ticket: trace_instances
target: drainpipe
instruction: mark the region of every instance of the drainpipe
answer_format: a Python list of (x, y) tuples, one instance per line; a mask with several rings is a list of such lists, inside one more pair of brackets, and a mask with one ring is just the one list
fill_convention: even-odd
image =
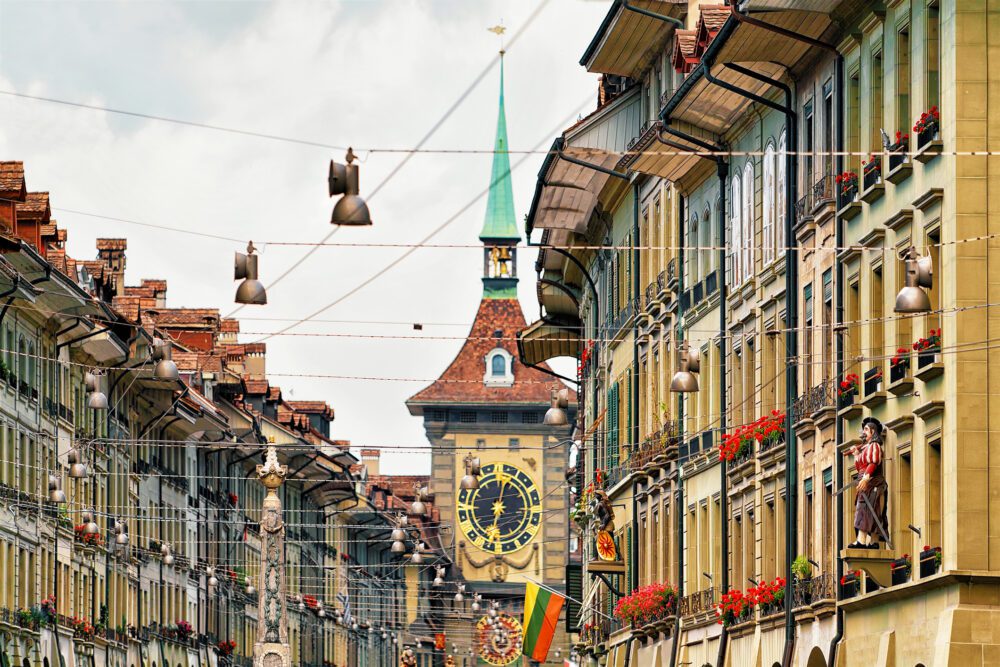
[[(720, 407), (719, 432), (723, 433), (728, 429), (726, 406), (727, 400), (725, 338), (727, 327), (726, 309), (727, 287), (725, 281), (725, 227), (727, 180), (730, 166), (726, 158), (716, 156), (712, 158), (716, 163), (720, 190), (720, 203), (718, 209), (718, 228), (719, 290), (720, 296), (719, 315), (720, 359), (719, 363), (720, 373), (719, 393)], [(720, 594), (727, 592), (729, 585), (729, 540), (728, 477), (727, 462), (723, 460), (720, 467), (720, 513), (722, 517), (721, 528), (721, 567)], [(662, 133), (666, 133), (678, 137), (714, 153), (721, 153), (723, 148), (665, 125), (656, 138), (662, 143), (675, 148), (686, 149), (682, 145), (663, 138)], [(719, 648), (716, 660), (716, 667), (723, 667), (728, 637), (728, 630), (724, 625), (720, 635)]]
[[(840, 381), (844, 374), (844, 333), (842, 329), (844, 318), (844, 272), (842, 262), (836, 261), (835, 292), (835, 319), (838, 329), (836, 340), (836, 381)], [(837, 172), (841, 174), (844, 170), (843, 158), (844, 142), (844, 103), (843, 88), (844, 66), (843, 56), (838, 55), (835, 62), (835, 102), (837, 109)], [(836, 562), (834, 590), (837, 595), (837, 586), (843, 573), (843, 562), (839, 556), (844, 540), (843, 509), (842, 495), (835, 496), (836, 536)], [(844, 616), (843, 611), (838, 607), (836, 614), (836, 628), (828, 653), (828, 667), (835, 667), (837, 648), (843, 636)], [(835, 244), (840, 249), (844, 244), (844, 230), (843, 221), (838, 214), (835, 218)], [(836, 450), (834, 456), (835, 464), (834, 468), (835, 488), (842, 488), (844, 472)], [(835, 422), (835, 443), (837, 447), (843, 442), (844, 432), (843, 420), (838, 417)]]
[[(640, 252), (638, 248), (639, 238), (639, 205), (640, 187), (638, 181), (633, 181), (633, 220), (631, 245), (632, 285), (634, 309), (633, 320), (633, 353), (632, 392), (630, 409), (632, 413), (632, 456), (637, 451), (640, 438), (639, 411), (639, 316), (638, 309), (640, 289)], [(639, 542), (638, 502), (636, 496), (638, 480), (633, 478), (632, 487), (632, 505), (631, 558), (634, 562), (638, 560)], [(633, 563), (630, 567), (630, 591), (638, 588), (639, 571)]]
[[(784, 114), (786, 119), (786, 135), (792, 149), (786, 152), (785, 207), (785, 237), (787, 245), (785, 266), (786, 350), (786, 385), (785, 408), (786, 412), (785, 473), (786, 497), (785, 544), (786, 549), (785, 582), (793, 582), (792, 562), (797, 550), (797, 446), (792, 410), (797, 391), (797, 367), (798, 285), (797, 264), (798, 254), (793, 241), (793, 226), (797, 186), (797, 122), (791, 88), (781, 82), (736, 64), (725, 62), (724, 67), (774, 87), (784, 93), (785, 105), (780, 104), (716, 77), (711, 72), (711, 63), (705, 63), (705, 77), (712, 83), (762, 105)], [(785, 644), (782, 666), (791, 666), (795, 634), (794, 617), (791, 604), (785, 604)]]
[(20, 275), (18, 273), (10, 289), (0, 293), (0, 298), (9, 297), (0, 312), (0, 321), (2, 321), (5, 316), (8, 309), (11, 304), (16, 297), (12, 296), (18, 289), (21, 279)]
[(673, 25), (677, 28), (683, 29), (685, 26), (685, 22), (677, 18), (661, 14), (645, 9), (629, 4), (629, 0), (622, 0), (621, 5), (623, 9), (665, 22)]
[[(677, 549), (677, 593), (678, 605), (684, 594), (684, 550), (683, 527), (683, 504), (684, 500), (682, 466), (678, 460), (674, 506), (675, 516), (675, 530)], [(685, 199), (680, 196), (678, 207), (678, 293), (676, 346), (679, 350), (679, 344), (683, 337), (683, 300), (685, 267), (684, 262), (684, 229)], [(675, 667), (678, 659), (678, 650), (681, 627), (681, 616), (678, 608), (670, 653), (670, 667)], [(679, 394), (677, 398), (678, 404), (677, 415), (679, 442), (684, 439), (684, 394)]]
[[(727, 371), (726, 342), (727, 321), (726, 312), (727, 286), (725, 280), (725, 227), (727, 180), (729, 169), (729, 162), (720, 157), (717, 161), (717, 169), (720, 191), (720, 203), (718, 209), (717, 235), (718, 240), (719, 310), (720, 359), (719, 363), (720, 375), (719, 390), (720, 412), (719, 428), (720, 437), (728, 428), (726, 407), (727, 399), (726, 375)], [(720, 596), (728, 592), (729, 584), (729, 515), (728, 492), (728, 464), (724, 458), (720, 463), (720, 479), (721, 549)], [(716, 667), (724, 667), (728, 636), (728, 629), (723, 625), (720, 635)]]

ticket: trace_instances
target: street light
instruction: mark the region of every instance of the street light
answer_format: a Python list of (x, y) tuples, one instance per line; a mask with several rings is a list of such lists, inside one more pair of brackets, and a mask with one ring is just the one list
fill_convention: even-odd
[(423, 516), (427, 513), (425, 502), (429, 494), (427, 487), (423, 487), (418, 484), (415, 487), (415, 499), (410, 508), (410, 513), (417, 516)]
[(75, 448), (71, 448), (67, 454), (67, 460), (70, 465), (69, 474), (70, 478), (85, 478), (88, 474), (87, 466), (82, 461), (79, 451)]
[(218, 580), (215, 575), (215, 568), (212, 566), (208, 566), (206, 569), (206, 574), (208, 577), (208, 586), (213, 587), (217, 586)]
[(59, 478), (54, 475), (49, 475), (48, 486), (49, 484), (50, 502), (58, 504), (62, 504), (67, 502), (67, 498), (64, 491), (61, 488), (61, 483)]
[(84, 525), (84, 532), (87, 534), (97, 534), (101, 531), (99, 525), (96, 523), (94, 511), (86, 508), (81, 514), (81, 518)]
[(930, 289), (933, 284), (933, 265), (931, 256), (922, 257), (918, 255), (915, 247), (910, 246), (901, 257), (905, 264), (905, 285), (899, 292), (896, 299), (894, 311), (900, 313), (925, 313), (931, 310), (930, 300), (923, 288)]
[(480, 463), (480, 459), (469, 454), (464, 457), (465, 473), (460, 482), (460, 488), (464, 490), (474, 490), (479, 488), (479, 483), (478, 476), (481, 472)]
[(172, 343), (158, 338), (154, 338), (151, 354), (151, 359), (157, 362), (154, 368), (153, 375), (155, 379), (167, 381), (175, 381), (179, 379), (179, 372), (176, 364), (172, 359)]
[(700, 352), (696, 349), (689, 349), (687, 341), (681, 341), (678, 348), (679, 369), (672, 378), (669, 391), (676, 393), (690, 393), (699, 391), (697, 375), (700, 371)]
[(237, 290), (235, 299), (236, 303), (247, 305), (265, 305), (267, 301), (266, 292), (263, 285), (258, 279), (258, 256), (254, 254), (255, 249), (251, 240), (247, 247), (247, 254), (235, 252), (234, 280), (243, 280)]
[(330, 198), (339, 194), (343, 195), (334, 207), (331, 218), (331, 224), (350, 226), (363, 226), (372, 224), (369, 211), (366, 203), (359, 195), (359, 167), (353, 163), (356, 157), (349, 147), (346, 156), (346, 165), (337, 163), (331, 160), (328, 178), (328, 188)]
[(116, 520), (114, 531), (116, 536), (115, 541), (120, 546), (127, 546), (129, 542), (128, 529), (127, 524), (120, 520)]
[(568, 392), (564, 390), (555, 390), (551, 390), (550, 407), (545, 414), (543, 420), (544, 425), (553, 426), (564, 426), (568, 424), (568, 417), (565, 409), (568, 407)]
[(108, 399), (101, 389), (102, 384), (101, 381), (102, 375), (96, 373), (88, 372), (85, 375), (85, 383), (88, 396), (88, 407), (95, 410), (108, 410)]

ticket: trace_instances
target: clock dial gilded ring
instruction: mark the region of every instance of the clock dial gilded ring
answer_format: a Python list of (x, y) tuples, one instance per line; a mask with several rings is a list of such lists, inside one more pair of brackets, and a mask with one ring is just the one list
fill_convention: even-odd
[(540, 530), (542, 517), (540, 492), (531, 477), (524, 471), (508, 463), (490, 463), (482, 466), (477, 489), (459, 489), (456, 515), (460, 530), (471, 544), (489, 553), (498, 554), (512, 553), (526, 546)]

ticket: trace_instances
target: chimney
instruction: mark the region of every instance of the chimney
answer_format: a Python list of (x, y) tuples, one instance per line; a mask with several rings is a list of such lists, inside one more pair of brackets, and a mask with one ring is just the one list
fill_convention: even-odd
[(252, 379), (257, 379), (261, 380), (265, 379), (266, 371), (266, 344), (262, 343), (253, 343), (245, 345), (245, 368), (244, 372)]
[(369, 478), (380, 474), (380, 450), (374, 449), (363, 449), (361, 452), (361, 461), (367, 470)]
[(152, 296), (155, 300), (155, 308), (166, 308), (166, 303), (167, 281), (162, 279), (143, 279), (141, 283), (142, 287), (147, 288), (152, 292)]
[(107, 266), (107, 271), (111, 274), (110, 283), (114, 297), (124, 294), (124, 275), (126, 264), (125, 252), (127, 245), (127, 240), (123, 238), (99, 238), (96, 242), (99, 259)]

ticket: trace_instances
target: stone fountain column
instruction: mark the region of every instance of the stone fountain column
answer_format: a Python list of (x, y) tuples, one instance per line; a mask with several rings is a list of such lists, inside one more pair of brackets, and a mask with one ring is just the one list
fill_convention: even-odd
[(263, 503), (260, 525), (262, 540), (262, 550), (259, 582), (258, 639), (254, 648), (254, 667), (291, 667), (290, 648), (288, 643), (284, 547), (285, 527), (282, 517), (282, 506), (277, 490), (285, 480), (287, 466), (278, 464), (276, 451), (273, 446), (268, 448), (264, 464), (256, 466), (258, 477), (267, 490)]

